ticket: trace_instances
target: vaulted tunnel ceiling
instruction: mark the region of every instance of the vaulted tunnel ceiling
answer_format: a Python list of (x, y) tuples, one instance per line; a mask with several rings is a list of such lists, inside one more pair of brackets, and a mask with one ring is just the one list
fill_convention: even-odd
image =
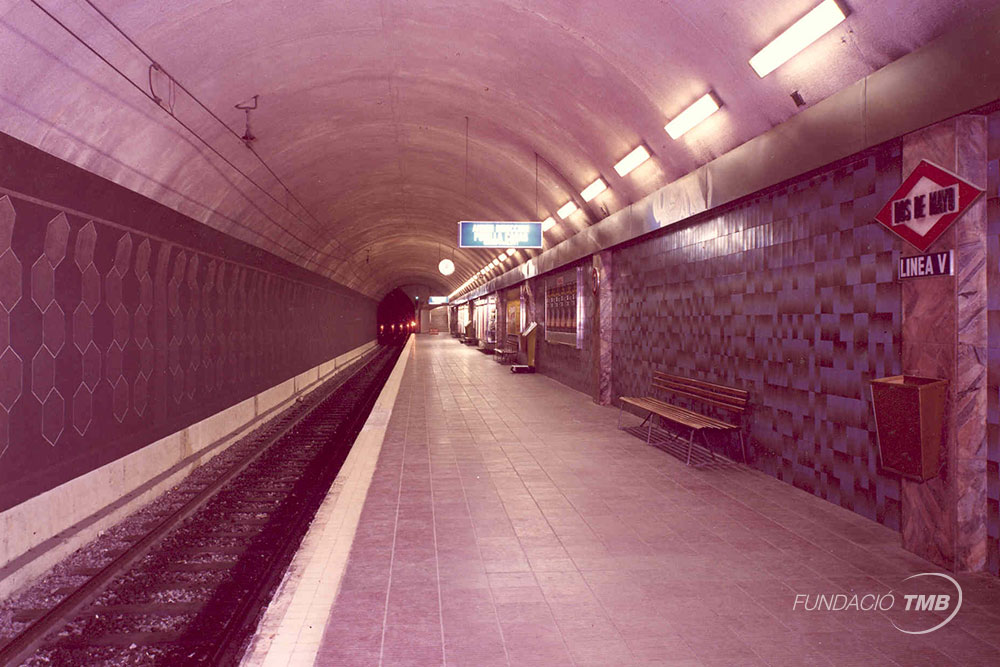
[[(546, 234), (546, 248), (796, 114), (792, 90), (811, 105), (995, 6), (995, 0), (842, 1), (849, 18), (804, 52), (762, 80), (746, 63), (754, 53), (816, 5), (819, 0), (632, 0), (444, 1), (426, 0), (228, 0), (0, 0), (0, 130), (376, 298), (399, 285), (419, 283), (448, 294), (497, 255), (497, 251), (454, 250), (457, 220), (465, 219), (527, 220), (545, 218), (571, 198), (584, 208)], [(669, 139), (662, 126), (709, 90), (724, 103), (721, 111), (678, 140)], [(641, 143), (654, 157), (622, 179), (613, 164)], [(253, 151), (243, 145), (244, 113), (234, 106), (257, 95), (259, 107), (250, 113)], [(578, 192), (600, 175), (610, 188), (586, 206)], [(458, 270), (448, 278), (437, 273), (438, 259), (453, 256)], [(149, 70), (153, 58), (164, 71)]]

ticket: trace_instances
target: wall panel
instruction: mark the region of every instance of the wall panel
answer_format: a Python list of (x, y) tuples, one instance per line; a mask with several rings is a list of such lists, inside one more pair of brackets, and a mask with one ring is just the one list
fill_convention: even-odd
[(876, 472), (877, 455), (868, 381), (900, 371), (900, 287), (894, 271), (902, 242), (872, 221), (874, 215), (894, 191), (900, 180), (901, 157), (898, 142), (831, 170), (760, 194), (690, 226), (673, 229), (615, 251), (613, 396), (645, 394), (653, 368), (743, 387), (751, 392), (750, 436), (754, 466), (798, 487), (897, 529), (899, 524), (899, 480)]
[(235, 239), (206, 229), (201, 224), (4, 136), (0, 142), (5, 158), (0, 184), (0, 511), (129, 453), (366, 342), (375, 335), (375, 304), (369, 299)]

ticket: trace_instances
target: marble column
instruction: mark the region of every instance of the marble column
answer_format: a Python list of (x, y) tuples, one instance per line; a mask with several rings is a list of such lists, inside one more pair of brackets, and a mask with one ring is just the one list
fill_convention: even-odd
[[(949, 379), (949, 392), (940, 476), (922, 483), (902, 480), (902, 538), (904, 547), (939, 565), (955, 571), (974, 571), (984, 569), (986, 554), (986, 512), (987, 284), (986, 280), (987, 222), (986, 197), (980, 197), (927, 251), (955, 250), (955, 275), (902, 281), (902, 369), (907, 374)], [(986, 182), (987, 146), (987, 117), (965, 114), (903, 137), (902, 179), (924, 158), (984, 189)], [(901, 255), (921, 254), (907, 244)]]
[(614, 277), (611, 251), (602, 251), (592, 257), (592, 264), (599, 277), (594, 301), (595, 305), (592, 321), (592, 337), (593, 343), (591, 352), (593, 400), (602, 405), (610, 405), (612, 401), (612, 389), (611, 384), (613, 299), (612, 292)]

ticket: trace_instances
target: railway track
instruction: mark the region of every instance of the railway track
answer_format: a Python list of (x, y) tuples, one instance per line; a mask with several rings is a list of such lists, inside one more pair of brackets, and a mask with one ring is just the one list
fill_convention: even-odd
[(334, 379), (227, 451), (139, 514), (102, 547), (99, 559), (60, 572), (44, 606), (19, 609), (12, 617), (20, 633), (5, 642), (0, 636), (0, 665), (236, 665), (261, 616), (400, 353), (397, 347), (381, 349), (371, 360), (344, 379)]

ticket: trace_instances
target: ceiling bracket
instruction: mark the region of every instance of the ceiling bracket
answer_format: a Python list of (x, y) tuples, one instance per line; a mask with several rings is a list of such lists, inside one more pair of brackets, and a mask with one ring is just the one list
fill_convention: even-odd
[(250, 121), (250, 111), (257, 108), (259, 95), (255, 94), (250, 101), (242, 102), (235, 105), (235, 108), (245, 111), (245, 131), (241, 138), (247, 147), (252, 149), (252, 142), (258, 138), (251, 132)]
[[(149, 91), (154, 101), (170, 114), (174, 116), (175, 92), (175, 81), (157, 62), (151, 62), (148, 68), (148, 81)], [(154, 84), (154, 72), (158, 72), (167, 79), (167, 98), (160, 97), (157, 93)]]

